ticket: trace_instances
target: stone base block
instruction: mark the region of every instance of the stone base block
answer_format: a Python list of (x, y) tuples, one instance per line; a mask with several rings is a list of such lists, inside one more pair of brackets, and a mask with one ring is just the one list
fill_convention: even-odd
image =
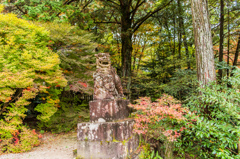
[(78, 141), (77, 150), (77, 154), (79, 158), (90, 159), (125, 159), (134, 151), (138, 148), (139, 144), (139, 140), (137, 136), (133, 136), (128, 139), (129, 140), (117, 141), (118, 140), (110, 141)]
[(82, 123), (78, 123), (78, 142), (77, 155), (85, 159), (124, 159), (128, 157), (132, 152), (136, 150), (139, 145), (139, 140), (138, 136), (133, 134), (133, 130), (134, 120), (130, 119), (120, 120), (122, 121), (112, 122), (104, 122)]
[(132, 136), (132, 132), (134, 123), (134, 120), (132, 119), (126, 119), (121, 121), (115, 122), (96, 122), (92, 123), (88, 122), (82, 123), (78, 123), (78, 132), (77, 130), (78, 140), (81, 141), (87, 140), (90, 141), (110, 141), (117, 140), (121, 141), (126, 140)]
[(89, 102), (90, 112), (90, 120), (91, 122), (95, 122), (100, 121), (98, 122), (108, 121), (106, 122), (110, 121), (127, 118), (129, 115), (129, 108), (126, 106), (130, 103), (129, 102), (128, 100), (118, 99), (105, 99), (101, 100), (94, 100)]

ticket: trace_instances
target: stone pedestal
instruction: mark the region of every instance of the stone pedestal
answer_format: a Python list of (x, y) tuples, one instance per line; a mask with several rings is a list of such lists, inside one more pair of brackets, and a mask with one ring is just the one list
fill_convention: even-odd
[(130, 101), (127, 100), (102, 99), (104, 100), (95, 100), (90, 102), (90, 122), (86, 123), (78, 123), (78, 141), (77, 154), (79, 158), (90, 159), (123, 159), (127, 158), (130, 154), (136, 150), (139, 144), (139, 140), (137, 136), (132, 133), (133, 130), (134, 120), (127, 118), (129, 114), (129, 110), (127, 106)]
[(99, 122), (108, 121), (106, 122), (110, 121), (127, 118), (129, 115), (129, 110), (127, 106), (129, 103), (129, 101), (128, 100), (116, 99), (106, 99), (102, 100), (97, 100), (91, 101), (89, 102), (90, 112), (90, 121), (92, 122), (101, 121)]

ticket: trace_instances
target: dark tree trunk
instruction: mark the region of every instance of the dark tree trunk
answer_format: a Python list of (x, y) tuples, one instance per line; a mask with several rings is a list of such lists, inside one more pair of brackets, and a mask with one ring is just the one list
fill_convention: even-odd
[(130, 92), (131, 78), (131, 67), (132, 49), (133, 51), (132, 44), (132, 40), (133, 32), (131, 27), (132, 23), (130, 9), (130, 5), (129, 5), (127, 0), (123, 0), (123, 2), (121, 8), (121, 34), (122, 48), (121, 52), (122, 58), (122, 77), (124, 77), (126, 81), (127, 80), (128, 80), (127, 85), (127, 91)]
[(217, 80), (216, 79), (216, 74), (214, 66), (214, 58), (211, 31), (209, 19), (208, 7), (207, 0), (192, 0), (191, 3), (192, 14), (193, 20), (194, 35), (195, 43), (195, 49), (196, 57), (197, 69), (198, 81), (200, 82), (200, 86), (203, 87), (209, 83), (209, 82)]
[[(230, 56), (229, 58), (230, 54), (230, 49), (229, 51), (230, 47), (229, 49), (230, 45), (230, 25), (229, 18), (230, 20), (229, 15), (229, 6), (228, 9), (228, 37), (227, 50), (227, 64), (229, 67), (229, 62)], [(227, 68), (227, 79), (229, 76), (229, 68)]]
[(131, 57), (133, 48), (132, 47), (132, 36), (133, 34), (131, 26), (132, 22), (132, 21), (130, 18), (131, 15), (130, 10), (130, 6), (128, 5), (128, 1), (124, 0), (122, 5), (121, 8), (121, 14), (122, 12), (121, 19), (121, 34), (122, 48), (121, 52), (122, 56), (122, 77), (129, 77), (131, 73)]
[[(179, 43), (178, 43), (178, 57), (179, 57), (179, 59), (181, 59), (181, 43), (182, 43), (182, 35), (180, 29), (179, 29), (179, 33), (178, 33), (178, 41)], [(180, 28), (180, 27), (179, 27)]]
[(129, 34), (123, 31), (122, 36), (122, 52), (121, 50), (122, 58), (122, 76), (125, 77), (129, 77), (131, 74), (131, 59), (133, 47), (132, 49), (132, 34), (130, 33), (129, 32), (130, 35), (125, 35), (127, 34)]
[[(181, 20), (180, 16), (178, 16), (178, 24), (179, 22), (178, 29), (178, 43), (179, 41), (178, 46), (178, 55), (180, 56), (178, 56), (180, 60), (181, 58), (181, 51), (182, 37), (182, 31), (181, 24)], [(180, 3), (180, 0), (178, 0), (178, 15), (182, 15), (181, 14)]]
[(233, 66), (237, 66), (238, 58), (239, 54), (240, 42), (240, 34), (239, 32), (238, 42), (236, 50), (234, 59)]
[[(220, 10), (220, 37), (219, 52), (219, 62), (222, 62), (223, 60), (223, 49), (224, 33), (224, 1), (222, 0), (220, 0), (221, 5)], [(219, 73), (219, 78), (221, 81), (223, 74), (223, 70), (221, 69), (219, 69), (218, 75)]]
[[(173, 58), (174, 56), (175, 57), (176, 43), (176, 39), (175, 41), (176, 37), (176, 19), (175, 16), (173, 20), (174, 24), (174, 39), (173, 52)], [(177, 59), (174, 58), (174, 69), (176, 69), (176, 65), (175, 60)], [(174, 15), (175, 15), (175, 14), (174, 13)]]

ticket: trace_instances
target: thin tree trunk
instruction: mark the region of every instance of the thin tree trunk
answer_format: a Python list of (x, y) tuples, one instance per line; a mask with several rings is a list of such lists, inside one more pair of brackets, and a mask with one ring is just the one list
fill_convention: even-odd
[(169, 49), (170, 47), (170, 53), (172, 50), (171, 51), (172, 47), (172, 42), (171, 33), (168, 26), (168, 22), (169, 21), (165, 20), (165, 25), (168, 33), (168, 37), (170, 45)]
[[(139, 50), (140, 49), (136, 49), (133, 54), (133, 58), (132, 71), (136, 70), (135, 69), (136, 60), (137, 54)], [(134, 41), (133, 42), (136, 46), (140, 44), (138, 43), (136, 43), (136, 35), (132, 35), (134, 36)]]
[[(230, 54), (230, 47), (229, 49), (230, 45), (230, 25), (229, 18), (230, 20), (229, 15), (229, 5), (228, 8), (228, 37), (227, 50), (227, 64), (229, 67), (229, 62), (230, 56), (229, 58)], [(227, 79), (229, 76), (229, 68), (227, 68)]]
[(187, 60), (187, 66), (189, 70), (191, 66), (190, 65), (189, 54), (188, 45), (187, 43), (185, 30), (184, 25), (182, 14), (182, 8), (180, 0), (178, 0), (179, 15), (179, 25), (182, 37), (183, 37), (183, 41), (185, 49)]
[(140, 54), (139, 59), (138, 65), (137, 68), (137, 74), (140, 66), (140, 65), (143, 54), (143, 53), (145, 49), (145, 43), (144, 46), (142, 48), (142, 54)]
[(192, 14), (193, 22), (194, 33), (195, 45), (196, 60), (197, 66), (197, 70), (198, 80), (200, 83), (200, 87), (204, 87), (206, 85), (210, 82), (216, 80), (216, 74), (214, 66), (214, 58), (211, 31), (209, 19), (208, 7), (207, 0), (192, 0), (191, 3)]
[(237, 66), (238, 58), (239, 54), (240, 42), (240, 34), (239, 32), (238, 42), (236, 50), (234, 59), (233, 66)]
[[(191, 65), (189, 57), (189, 53), (188, 46), (186, 38), (185, 30), (183, 30), (183, 40), (186, 53), (187, 61), (187, 66), (189, 70), (191, 67)], [(184, 26), (183, 24), (183, 29), (185, 29)]]
[[(179, 23), (178, 27), (179, 25), (178, 34), (178, 43), (179, 41), (178, 46), (178, 55), (180, 56), (178, 56), (180, 60), (181, 58), (181, 51), (182, 37), (182, 33), (181, 28), (182, 30), (181, 25), (181, 19), (179, 16), (178, 20)], [(178, 13), (180, 16), (181, 12), (180, 7), (179, 8), (180, 4), (180, 0), (178, 0)]]
[[(221, 5), (220, 8), (220, 37), (219, 52), (219, 62), (222, 62), (223, 60), (223, 49), (224, 33), (224, 0), (220, 0)], [(218, 73), (219, 75), (219, 80), (221, 80), (223, 75), (223, 70), (221, 69), (220, 68)]]
[[(181, 46), (182, 40), (181, 42), (182, 36), (181, 32), (179, 32), (178, 35), (178, 43), (179, 41), (178, 46), (178, 56), (180, 60), (181, 58)], [(179, 29), (179, 31), (180, 31), (180, 30)]]
[[(173, 20), (174, 22), (174, 40), (173, 53), (173, 57), (175, 57), (176, 43), (176, 39), (175, 41), (176, 37), (176, 21), (175, 16)], [(175, 58), (174, 59), (174, 71), (176, 69)], [(174, 13), (174, 15), (175, 15), (175, 14)]]

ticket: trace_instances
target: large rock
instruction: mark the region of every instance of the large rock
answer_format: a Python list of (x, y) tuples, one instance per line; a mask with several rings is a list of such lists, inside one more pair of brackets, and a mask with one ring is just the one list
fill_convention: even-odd
[(128, 100), (118, 99), (104, 99), (102, 100), (94, 100), (89, 102), (90, 112), (90, 121), (93, 122), (99, 121), (100, 122), (107, 121), (105, 122), (112, 121), (127, 118), (129, 115), (129, 109), (127, 105), (129, 104), (129, 102)]

